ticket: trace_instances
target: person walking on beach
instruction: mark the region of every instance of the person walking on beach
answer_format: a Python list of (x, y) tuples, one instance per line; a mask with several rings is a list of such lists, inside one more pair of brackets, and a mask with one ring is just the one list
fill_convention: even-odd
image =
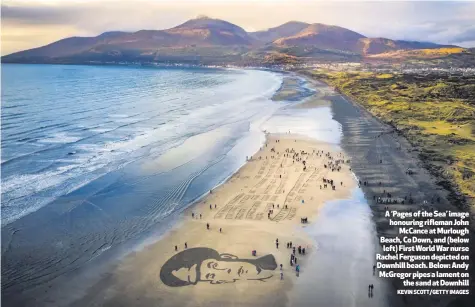
[(373, 275), (375, 275), (376, 267), (376, 265), (373, 265)]
[(179, 250), (178, 249), (177, 245), (175, 245), (175, 251)]
[(222, 232), (222, 228), (219, 229), (220, 233)]
[(210, 203), (210, 210), (212, 210), (212, 205)]
[(200, 212), (200, 220), (202, 218), (202, 214)]
[(207, 224), (207, 230), (211, 229), (210, 228), (210, 226), (208, 222)]
[(283, 272), (280, 272), (280, 279), (283, 280)]
[(283, 268), (283, 265), (281, 263), (280, 265), (280, 269), (282, 272)]
[(195, 215), (193, 211), (192, 213), (192, 217), (193, 219)]
[(187, 242), (185, 242), (184, 247), (185, 245), (185, 249), (187, 249)]

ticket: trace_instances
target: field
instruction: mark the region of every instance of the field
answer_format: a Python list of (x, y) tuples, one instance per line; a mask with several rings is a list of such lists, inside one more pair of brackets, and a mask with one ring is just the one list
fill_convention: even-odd
[(429, 171), (438, 178), (439, 184), (450, 190), (454, 202), (461, 206), (466, 204), (475, 205), (475, 77), (458, 75), (408, 74), (381, 74), (369, 72), (339, 72), (311, 71), (313, 77), (320, 79), (335, 87), (339, 91), (360, 104), (374, 115), (395, 128), (411, 142), (418, 150), (422, 162)]

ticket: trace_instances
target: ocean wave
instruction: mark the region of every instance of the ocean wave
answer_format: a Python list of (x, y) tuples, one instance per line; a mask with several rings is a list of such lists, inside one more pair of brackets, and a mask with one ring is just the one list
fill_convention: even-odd
[[(25, 115), (33, 120), (12, 129), (2, 140), (2, 146), (16, 149), (9, 152), (10, 159), (2, 159), (2, 168), (8, 170), (3, 174), (2, 191), (2, 222), (7, 224), (37, 210), (85, 185), (93, 184), (97, 178), (117, 171), (136, 161), (150, 159), (164, 154), (172, 148), (184, 143), (188, 138), (221, 128), (250, 127), (251, 123), (280, 107), (269, 99), (281, 84), (281, 77), (268, 72), (256, 71), (242, 71), (238, 74), (228, 75), (226, 71), (212, 71), (204, 78), (198, 71), (190, 74), (186, 71), (175, 70), (167, 77), (159, 80), (151, 78), (138, 78), (132, 88), (126, 78), (106, 78), (104, 82), (111, 82), (109, 86), (99, 86), (95, 83), (78, 81), (75, 87), (68, 87), (65, 91), (47, 92), (47, 85), (37, 87), (45, 89), (35, 97), (36, 106)], [(201, 142), (193, 146), (202, 147), (203, 152), (209, 152), (211, 144)], [(182, 195), (187, 188), (186, 179), (176, 196)], [(175, 167), (166, 169), (172, 173), (186, 163), (178, 163)], [(39, 147), (34, 150), (26, 145), (33, 142)], [(229, 140), (235, 141), (238, 136), (228, 135)], [(186, 158), (182, 160), (195, 162), (197, 158)], [(161, 212), (154, 216), (158, 219), (164, 217)], [(108, 91), (104, 92), (104, 88), (114, 88), (114, 92)], [(42, 79), (29, 82), (41, 83)], [(175, 210), (168, 207), (159, 210)], [(153, 74), (158, 72), (152, 70), (147, 72)], [(55, 100), (66, 103), (59, 105)], [(55, 88), (61, 88), (58, 83)], [(34, 122), (37, 126), (32, 128)]]
[(59, 143), (71, 143), (76, 142), (82, 138), (78, 136), (69, 135), (63, 132), (60, 133), (56, 133), (50, 137), (49, 137), (39, 140), (40, 143), (52, 144)]

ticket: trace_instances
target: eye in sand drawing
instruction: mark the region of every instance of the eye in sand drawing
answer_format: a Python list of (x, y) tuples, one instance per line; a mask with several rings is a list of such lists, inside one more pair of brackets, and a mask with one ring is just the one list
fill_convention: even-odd
[(191, 285), (195, 285), (199, 282), (208, 282), (211, 284), (233, 283), (240, 280), (246, 280), (265, 281), (273, 276), (273, 271), (277, 268), (277, 264), (273, 255), (269, 254), (260, 258), (252, 259), (241, 259), (236, 256), (229, 254), (220, 254), (215, 250), (210, 248), (200, 247), (185, 250), (171, 257), (162, 267), (160, 273), (160, 278), (163, 283), (170, 287), (178, 287)]

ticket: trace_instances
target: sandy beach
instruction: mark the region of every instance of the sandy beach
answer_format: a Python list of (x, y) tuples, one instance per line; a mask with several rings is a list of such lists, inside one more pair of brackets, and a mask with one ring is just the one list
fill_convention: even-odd
[[(215, 189), (198, 203), (184, 211), (179, 223), (159, 241), (129, 256), (110, 274), (94, 286), (75, 306), (93, 305), (102, 306), (265, 306), (308, 306), (316, 299), (330, 306), (409, 306), (416, 303), (425, 306), (450, 304), (454, 298), (403, 298), (394, 294), (398, 283), (376, 278), (370, 274), (375, 252), (379, 249), (377, 235), (392, 236), (395, 230), (385, 227), (382, 206), (372, 198), (382, 195), (383, 190), (390, 191), (399, 200), (410, 194), (416, 201), (409, 208), (424, 208), (423, 200), (428, 200), (431, 206), (442, 209), (452, 208), (446, 199), (446, 192), (438, 187), (435, 181), (419, 164), (410, 145), (403, 139), (388, 132), (388, 128), (361, 109), (318, 81), (309, 81), (318, 92), (310, 99), (293, 107), (304, 111), (321, 107), (332, 107), (333, 117), (341, 124), (343, 137), (339, 146), (294, 134), (268, 134), (265, 145), (247, 161), (245, 165), (225, 183)], [(305, 256), (296, 252), (300, 271), (297, 277), (295, 264), (291, 267), (290, 258), (293, 250), (287, 247), (288, 242), (305, 248)], [(376, 297), (368, 299), (365, 289), (370, 282), (376, 285)], [(398, 210), (407, 210), (409, 205), (391, 205)], [(324, 179), (333, 180), (335, 191), (329, 183), (325, 189)], [(416, 172), (410, 176), (404, 172), (408, 167)], [(300, 223), (303, 217), (308, 218), (308, 224)], [(368, 185), (358, 184), (358, 180), (367, 181)], [(435, 197), (440, 197), (440, 202), (434, 202)]]
[[(379, 248), (370, 210), (362, 194), (352, 168), (353, 160), (334, 142), (324, 142), (302, 135), (306, 132), (302, 124), (295, 122), (299, 112), (317, 114), (330, 110), (331, 102), (326, 96), (333, 91), (324, 84), (309, 80), (309, 84), (317, 91), (310, 99), (290, 107), (293, 120), (292, 124), (299, 133), (289, 131), (282, 133), (267, 134), (265, 143), (234, 175), (195, 204), (186, 209), (175, 226), (156, 242), (131, 254), (118, 264), (116, 268), (92, 286), (80, 300), (75, 301), (74, 306), (228, 306), (307, 306), (317, 298), (330, 306), (386, 306), (388, 283), (371, 275), (375, 251)], [(310, 127), (319, 130), (324, 139), (331, 139), (326, 122), (323, 126)], [(368, 298), (366, 291), (368, 283), (376, 284), (376, 297)], [(296, 249), (297, 264), (290, 265), (293, 248), (286, 247), (290, 241)], [(273, 120), (285, 120), (285, 110)], [(400, 306), (399, 298), (394, 298), (390, 306)], [(298, 251), (299, 246), (305, 249), (305, 255)], [(309, 221), (303, 224), (301, 218), (305, 218)], [(298, 263), (300, 273), (295, 272)]]
[[(80, 306), (86, 302), (108, 306), (148, 306), (152, 305), (167, 306), (233, 305), (254, 306), (271, 305), (284, 306), (289, 303), (287, 296), (297, 278), (296, 265), (300, 264), (300, 274), (305, 274), (307, 259), (318, 252), (318, 248), (307, 236), (303, 229), (308, 224), (300, 222), (302, 217), (312, 223), (324, 203), (330, 200), (347, 198), (356, 184), (351, 172), (346, 156), (332, 145), (293, 135), (268, 135), (266, 143), (242, 168), (225, 183), (214, 190), (197, 204), (185, 211), (181, 222), (160, 241), (128, 257), (107, 281), (107, 290), (100, 292), (95, 296), (92, 292), (75, 305)], [(286, 247), (289, 241), (296, 249), (297, 264), (290, 266), (290, 259), (293, 249)], [(305, 255), (298, 253), (298, 246), (305, 248)], [(251, 254), (255, 249), (256, 257)]]
[[(316, 93), (301, 103), (284, 106), (260, 127), (273, 131), (266, 134), (265, 142), (259, 150), (242, 161), (242, 167), (223, 183), (169, 221), (171, 229), (164, 225), (159, 238), (154, 237), (132, 249), (122, 247), (125, 257), (109, 262), (109, 266), (91, 274), (86, 271), (72, 282), (64, 276), (64, 289), (45, 284), (29, 293), (27, 297), (38, 305), (75, 306), (308, 306), (317, 301), (324, 306), (375, 306), (449, 306), (455, 299), (450, 297), (404, 297), (395, 295), (396, 281), (379, 278), (372, 273), (375, 253), (379, 251), (378, 235), (393, 236), (396, 230), (387, 227), (383, 208), (388, 205), (376, 201), (388, 191), (400, 202), (389, 205), (396, 210), (423, 209), (454, 209), (446, 198), (446, 193), (423, 168), (409, 144), (364, 110), (319, 81), (307, 80)], [(171, 153), (142, 167), (152, 169), (176, 159), (187, 159), (186, 151)], [(375, 296), (370, 298), (367, 293), (368, 284), (375, 284)], [(286, 87), (286, 95), (293, 95), (295, 80)], [(410, 195), (415, 199), (413, 204), (401, 204), (401, 200)], [(287, 246), (291, 242), (298, 262), (291, 263), (292, 248)], [(201, 143), (198, 139), (186, 148), (196, 148)], [(404, 171), (410, 167), (415, 173), (410, 176)], [(467, 302), (455, 301), (461, 306)]]

